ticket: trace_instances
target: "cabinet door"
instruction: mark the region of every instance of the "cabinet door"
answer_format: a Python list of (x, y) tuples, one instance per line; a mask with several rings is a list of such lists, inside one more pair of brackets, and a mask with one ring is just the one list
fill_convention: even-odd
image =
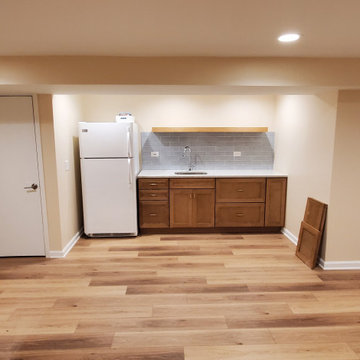
[(169, 180), (166, 178), (140, 178), (138, 181), (138, 185), (140, 190), (145, 190), (164, 189), (168, 189), (168, 184)]
[(266, 199), (265, 222), (265, 226), (281, 227), (285, 225), (285, 216), (286, 196), (287, 178), (268, 178), (267, 181)]
[(170, 188), (181, 188), (194, 189), (201, 188), (199, 189), (215, 188), (215, 179), (209, 178), (186, 178), (188, 179), (180, 178), (173, 178), (171, 179), (170, 180)]
[(172, 228), (191, 227), (192, 223), (192, 196), (193, 190), (189, 189), (171, 189), (170, 192), (170, 227)]
[(140, 201), (139, 208), (140, 228), (169, 228), (169, 208), (168, 201)]
[(266, 181), (265, 178), (247, 178), (243, 179), (216, 179), (216, 198), (217, 202), (223, 202), (227, 203), (232, 202), (264, 202), (265, 198), (265, 185)]
[(217, 203), (216, 208), (216, 227), (264, 227), (264, 203)]
[(193, 196), (192, 219), (192, 227), (214, 227), (214, 221), (215, 191), (212, 189), (192, 189)]

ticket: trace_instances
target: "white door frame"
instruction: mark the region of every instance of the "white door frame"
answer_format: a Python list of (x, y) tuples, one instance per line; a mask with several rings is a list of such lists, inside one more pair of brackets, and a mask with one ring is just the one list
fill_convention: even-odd
[(32, 100), (33, 115), (34, 123), (34, 133), (36, 148), (37, 166), (38, 170), (39, 184), (40, 197), (41, 205), (42, 227), (43, 233), (43, 239), (46, 259), (50, 257), (50, 246), (49, 242), (48, 221), (47, 216), (46, 197), (44, 175), (43, 163), (41, 141), (41, 137), (39, 116), (37, 96), (36, 94), (25, 94), (0, 94), (0, 97), (30, 97)]
[(32, 94), (30, 95), (21, 95), (24, 96), (31, 97), (33, 105), (33, 113), (35, 133), (34, 132), (36, 146), (37, 158), (38, 172), (40, 187), (39, 185), (41, 204), (42, 225), (43, 231), (43, 238), (45, 250), (45, 255), (48, 259), (50, 256), (50, 246), (49, 241), (48, 222), (47, 215), (46, 198), (45, 187), (44, 174), (42, 154), (41, 140), (40, 125), (38, 107), (37, 94)]

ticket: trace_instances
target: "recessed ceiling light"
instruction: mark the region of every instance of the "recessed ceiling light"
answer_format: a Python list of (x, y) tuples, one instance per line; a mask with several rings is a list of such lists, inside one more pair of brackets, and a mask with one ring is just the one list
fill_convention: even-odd
[(284, 34), (279, 36), (278, 39), (278, 41), (283, 42), (292, 42), (297, 41), (300, 37), (300, 35), (296, 33), (287, 33), (289, 34)]

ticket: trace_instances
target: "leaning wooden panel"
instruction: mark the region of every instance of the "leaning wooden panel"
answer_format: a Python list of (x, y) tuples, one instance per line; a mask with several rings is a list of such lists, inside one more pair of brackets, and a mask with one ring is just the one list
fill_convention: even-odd
[(303, 221), (301, 225), (296, 251), (296, 255), (307, 265), (312, 269), (316, 266), (318, 253), (322, 234), (320, 231), (309, 225)]
[(308, 198), (304, 217), (304, 222), (310, 225), (314, 228), (322, 232), (324, 227), (327, 208), (327, 205), (317, 200), (312, 198)]

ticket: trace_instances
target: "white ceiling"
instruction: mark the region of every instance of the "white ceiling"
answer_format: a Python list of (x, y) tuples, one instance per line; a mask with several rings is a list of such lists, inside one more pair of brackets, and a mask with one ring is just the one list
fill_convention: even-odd
[[(360, 0), (0, 0), (0, 55), (107, 55), (130, 56), (291, 56), (314, 57), (360, 57)], [(279, 34), (290, 31), (300, 32), (303, 36), (297, 44), (279, 44), (276, 39)]]

